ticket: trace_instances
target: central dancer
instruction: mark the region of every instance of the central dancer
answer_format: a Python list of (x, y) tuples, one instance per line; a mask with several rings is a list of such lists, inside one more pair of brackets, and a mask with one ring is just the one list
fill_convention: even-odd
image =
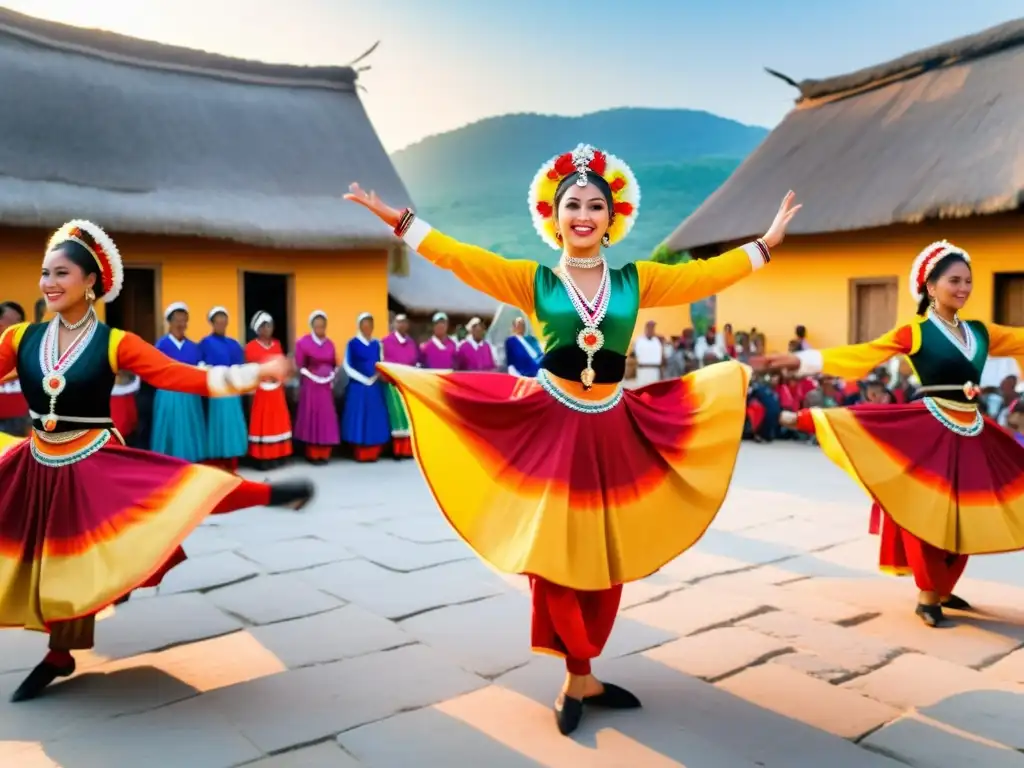
[(671, 266), (645, 260), (612, 269), (601, 252), (628, 235), (637, 217), (640, 192), (631, 170), (619, 159), (584, 144), (543, 164), (530, 187), (530, 209), (541, 239), (563, 254), (554, 270), (528, 260), (510, 260), (443, 235), (407, 211), (396, 210), (353, 184), (347, 198), (370, 209), (425, 258), (497, 300), (524, 310), (545, 339), (545, 355), (535, 379), (488, 373), (437, 372), (382, 362), (378, 367), (399, 389), (407, 405), (416, 455), (432, 492), (451, 525), (479, 556), (501, 571), (529, 575), (533, 602), (532, 647), (566, 658), (567, 678), (555, 705), (556, 724), (564, 735), (576, 730), (585, 707), (634, 708), (641, 704), (632, 693), (592, 676), (591, 660), (600, 654), (614, 624), (624, 583), (649, 576), (695, 543), (715, 517), (728, 489), (743, 431), (749, 370), (732, 361), (631, 391), (622, 388), (626, 358), (640, 308), (684, 305), (718, 292), (765, 265), (799, 207), (788, 193), (765, 237), (712, 259)]

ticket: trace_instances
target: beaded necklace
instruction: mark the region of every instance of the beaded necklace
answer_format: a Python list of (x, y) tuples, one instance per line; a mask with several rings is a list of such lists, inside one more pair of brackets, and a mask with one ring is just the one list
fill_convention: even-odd
[(593, 385), (596, 375), (592, 365), (595, 354), (604, 346), (604, 336), (599, 327), (606, 315), (610, 304), (611, 288), (609, 270), (606, 261), (602, 267), (602, 276), (596, 293), (593, 300), (588, 300), (568, 272), (562, 268), (556, 273), (562, 282), (572, 304), (584, 327), (579, 332), (576, 339), (577, 345), (587, 356), (587, 366), (581, 373), (580, 377), (585, 390), (589, 390)]

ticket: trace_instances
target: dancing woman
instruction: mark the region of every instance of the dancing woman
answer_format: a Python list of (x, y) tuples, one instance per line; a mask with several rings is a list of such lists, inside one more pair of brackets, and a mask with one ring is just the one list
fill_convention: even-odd
[(862, 377), (894, 356), (905, 354), (921, 384), (915, 401), (907, 404), (861, 405), (847, 408), (809, 409), (784, 415), (784, 423), (816, 435), (826, 455), (856, 479), (882, 510), (880, 564), (883, 570), (896, 573), (912, 572), (920, 592), (915, 613), (930, 627), (945, 622), (943, 607), (964, 610), (971, 606), (952, 593), (970, 555), (1024, 550), (1024, 450), (1013, 437), (978, 411), (979, 380), (988, 356), (1024, 357), (1024, 330), (958, 318), (973, 288), (969, 254), (944, 240), (926, 247), (913, 262), (908, 285), (917, 306), (918, 317), (873, 341), (849, 346), (776, 355), (751, 361), (757, 368), (796, 369), (798, 376), (819, 373), (850, 379)]
[(533, 605), (532, 647), (566, 658), (567, 677), (554, 711), (562, 734), (576, 729), (585, 706), (628, 708), (640, 706), (636, 696), (591, 675), (591, 660), (600, 654), (614, 624), (623, 583), (648, 576), (697, 542), (724, 500), (743, 432), (748, 369), (730, 362), (632, 391), (622, 388), (626, 357), (639, 309), (684, 304), (718, 292), (764, 266), (798, 208), (788, 194), (765, 238), (712, 259), (671, 266), (645, 261), (611, 269), (600, 252), (627, 235), (636, 219), (640, 191), (630, 169), (616, 157), (582, 145), (541, 167), (529, 192), (534, 223), (544, 242), (563, 254), (555, 270), (524, 260), (510, 260), (443, 235), (407, 211), (397, 211), (354, 184), (347, 198), (372, 210), (422, 256), (501, 302), (519, 307), (542, 328), (546, 349), (538, 376), (529, 379), (494, 373), (437, 372), (382, 363), (377, 367), (398, 386), (407, 404), (417, 456), (435, 498), (454, 529), (482, 558), (500, 570), (530, 576)]
[(158, 585), (166, 572), (186, 558), (180, 544), (207, 515), (258, 505), (301, 505), (311, 497), (311, 487), (305, 482), (271, 485), (249, 482), (231, 474), (159, 454), (125, 447), (111, 419), (111, 392), (119, 369), (131, 370), (154, 387), (214, 398), (254, 390), (261, 380), (281, 380), (290, 376), (290, 365), (284, 357), (253, 365), (203, 369), (175, 362), (133, 334), (112, 328), (99, 321), (92, 307), (96, 300), (113, 301), (122, 288), (124, 266), (113, 242), (97, 225), (77, 219), (66, 224), (51, 237), (43, 262), (40, 287), (53, 321), (11, 326), (0, 337), (0, 379), (15, 368), (29, 404), (33, 430), (29, 438), (0, 453), (0, 625), (50, 633), (50, 652), (14, 693), (14, 701), (33, 698), (55, 679), (75, 672), (74, 650), (92, 647), (95, 613), (125, 599), (134, 588)]

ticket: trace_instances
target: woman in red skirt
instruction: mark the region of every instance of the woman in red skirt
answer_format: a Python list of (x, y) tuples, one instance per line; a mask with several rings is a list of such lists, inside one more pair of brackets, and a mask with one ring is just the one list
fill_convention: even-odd
[(75, 672), (73, 650), (93, 647), (94, 615), (109, 605), (124, 601), (134, 588), (158, 585), (166, 572), (185, 559), (181, 542), (209, 514), (260, 505), (302, 506), (311, 496), (311, 486), (306, 481), (273, 486), (246, 481), (219, 470), (123, 446), (111, 417), (111, 393), (119, 370), (130, 370), (154, 386), (213, 398), (253, 390), (262, 381), (280, 381), (292, 374), (289, 362), (280, 357), (255, 365), (201, 369), (172, 361), (136, 336), (99, 322), (92, 307), (96, 300), (114, 301), (124, 282), (121, 258), (112, 240), (96, 224), (73, 220), (53, 234), (44, 257), (40, 287), (53, 321), (11, 326), (0, 337), (0, 378), (16, 369), (31, 411), (32, 435), (0, 455), (0, 625), (50, 633), (50, 651), (13, 694), (15, 702), (36, 697), (51, 681)]
[(872, 342), (823, 350), (808, 350), (751, 361), (759, 367), (798, 369), (798, 374), (823, 373), (858, 380), (894, 356), (905, 354), (921, 384), (915, 401), (904, 405), (871, 403), (847, 408), (810, 409), (784, 415), (786, 423), (816, 434), (825, 453), (859, 482), (878, 506), (883, 566), (892, 572), (912, 572), (920, 592), (915, 613), (930, 627), (945, 622), (944, 608), (967, 609), (969, 604), (952, 594), (970, 555), (1024, 550), (1024, 447), (978, 409), (979, 381), (988, 356), (1024, 357), (1024, 329), (959, 319), (959, 314), (972, 290), (972, 275), (968, 253), (943, 240), (930, 245), (914, 260), (909, 279), (910, 291), (918, 305), (918, 317)]
[[(284, 380), (262, 382), (253, 397), (249, 425), (249, 453), (261, 469), (269, 469), (281, 466), (292, 453), (292, 425), (284, 388)], [(257, 338), (248, 343), (245, 349), (245, 360), (250, 363), (260, 363), (283, 356), (283, 351), (280, 342), (273, 337), (274, 326), (272, 317), (268, 313), (262, 311), (255, 313), (250, 326)]]

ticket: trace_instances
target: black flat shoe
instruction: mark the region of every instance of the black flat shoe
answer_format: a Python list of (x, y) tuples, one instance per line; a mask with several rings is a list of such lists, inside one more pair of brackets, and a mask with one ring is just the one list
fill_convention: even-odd
[(48, 686), (58, 678), (71, 676), (75, 671), (76, 665), (73, 659), (69, 666), (60, 667), (45, 661), (36, 666), (29, 674), (14, 693), (10, 700), (15, 703), (34, 699), (40, 695), (44, 690)]
[(589, 706), (619, 710), (634, 709), (642, 707), (640, 700), (634, 694), (623, 688), (611, 683), (602, 683), (604, 690), (601, 694), (584, 697), (583, 704)]
[(270, 484), (271, 490), (268, 506), (287, 506), (299, 511), (314, 497), (315, 487), (311, 482), (303, 479), (278, 482)]
[(914, 612), (923, 620), (925, 624), (931, 627), (937, 627), (946, 622), (941, 605), (930, 605), (918, 604)]
[(972, 610), (972, 606), (964, 599), (952, 593), (947, 599), (942, 601), (941, 604), (942, 608), (963, 611), (968, 611)]
[(563, 695), (561, 709), (556, 702), (554, 709), (555, 717), (558, 729), (562, 735), (569, 735), (577, 729), (580, 723), (583, 712), (583, 701)]

